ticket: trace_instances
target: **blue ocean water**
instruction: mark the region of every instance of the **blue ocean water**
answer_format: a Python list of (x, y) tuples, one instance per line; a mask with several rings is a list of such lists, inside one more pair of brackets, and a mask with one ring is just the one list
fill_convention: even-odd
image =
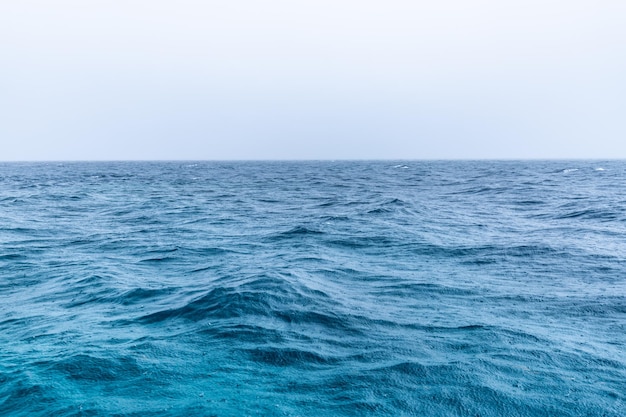
[(467, 161), (329, 162), (196, 162), (0, 163), (0, 416), (626, 416), (626, 161)]

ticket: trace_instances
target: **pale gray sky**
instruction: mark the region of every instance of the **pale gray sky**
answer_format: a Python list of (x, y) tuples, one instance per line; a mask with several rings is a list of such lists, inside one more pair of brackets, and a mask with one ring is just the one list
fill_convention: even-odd
[(1, 0), (0, 6), (0, 160), (237, 159), (520, 158), (626, 158), (626, 1), (620, 0), (436, 0), (318, 0), (312, 1), (280, 0), (123, 0)]

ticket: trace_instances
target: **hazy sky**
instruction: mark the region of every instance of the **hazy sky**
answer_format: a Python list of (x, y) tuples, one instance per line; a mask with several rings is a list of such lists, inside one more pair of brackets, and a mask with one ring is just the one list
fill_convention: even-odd
[(0, 0), (0, 160), (235, 159), (523, 158), (626, 158), (626, 1), (586, 0), (377, 0), (253, 0), (119, 0)]

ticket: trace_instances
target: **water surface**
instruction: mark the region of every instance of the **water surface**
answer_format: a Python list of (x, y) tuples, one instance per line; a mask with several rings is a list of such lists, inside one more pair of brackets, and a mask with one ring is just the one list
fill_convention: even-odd
[(626, 407), (626, 163), (618, 161), (498, 162), (362, 162), (203, 162), (3, 163), (0, 171), (0, 414), (10, 416), (543, 416), (624, 416)]

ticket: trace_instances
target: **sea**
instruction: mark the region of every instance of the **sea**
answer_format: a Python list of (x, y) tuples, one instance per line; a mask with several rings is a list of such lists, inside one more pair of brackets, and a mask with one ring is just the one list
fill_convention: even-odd
[(622, 417), (626, 415), (626, 161), (551, 161), (228, 161), (0, 163), (0, 416), (10, 416), (584, 416)]

